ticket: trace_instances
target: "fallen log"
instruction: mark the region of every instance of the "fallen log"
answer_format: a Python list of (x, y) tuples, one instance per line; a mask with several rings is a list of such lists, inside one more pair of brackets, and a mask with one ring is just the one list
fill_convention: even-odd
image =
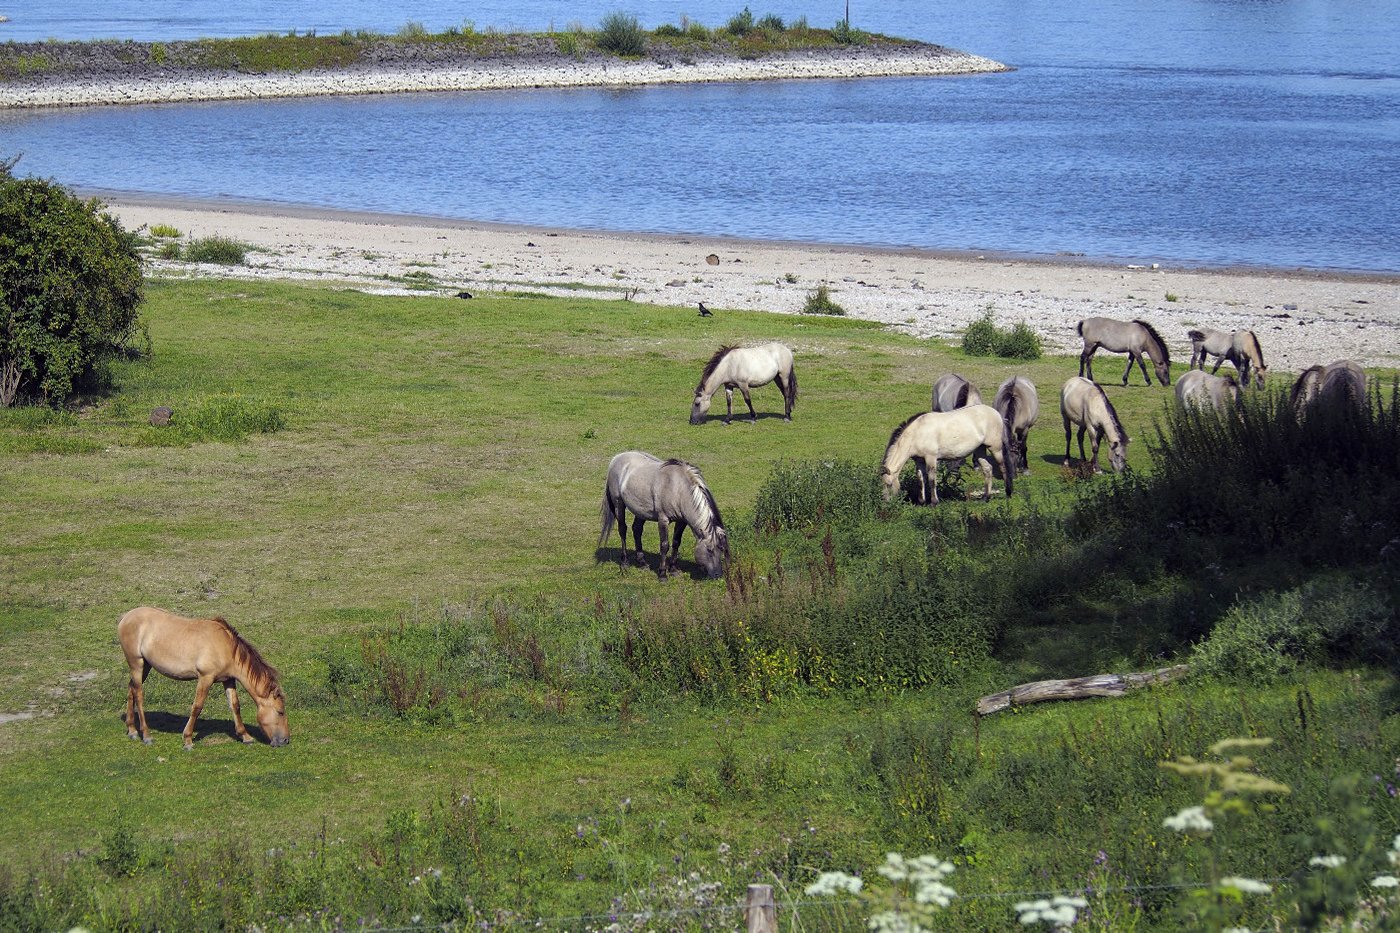
[(979, 698), (977, 705), (978, 716), (984, 716), (1013, 707), (1039, 702), (1097, 697), (1118, 697), (1132, 689), (1175, 680), (1188, 673), (1190, 665), (1182, 664), (1147, 672), (1122, 674), (1102, 674), (1070, 679), (1038, 681), (1017, 686), (1007, 690)]

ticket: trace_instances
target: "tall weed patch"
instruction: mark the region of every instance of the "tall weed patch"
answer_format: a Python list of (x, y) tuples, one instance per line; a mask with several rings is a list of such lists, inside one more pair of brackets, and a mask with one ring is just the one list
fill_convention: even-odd
[(829, 522), (852, 522), (874, 518), (880, 515), (884, 506), (878, 470), (872, 465), (843, 460), (807, 460), (803, 461), (782, 461), (774, 465), (759, 491), (754, 510), (756, 528), (767, 533), (810, 528)]
[(196, 443), (240, 441), (254, 434), (274, 433), (285, 427), (286, 420), (279, 409), (267, 403), (234, 394), (210, 397), (176, 410), (167, 426), (145, 428), (138, 437), (138, 445), (158, 447), (189, 446)]

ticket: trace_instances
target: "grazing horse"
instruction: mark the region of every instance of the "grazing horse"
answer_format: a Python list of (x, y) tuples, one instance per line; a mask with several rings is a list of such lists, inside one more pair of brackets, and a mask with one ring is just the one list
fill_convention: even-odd
[(1092, 431), (1093, 457), (1093, 471), (1099, 474), (1098, 457), (1101, 440), (1107, 437), (1112, 468), (1118, 474), (1126, 468), (1126, 450), (1129, 438), (1104, 390), (1091, 380), (1081, 377), (1071, 377), (1063, 386), (1061, 394), (1061, 408), (1066, 438), (1065, 462), (1070, 463), (1071, 422), (1078, 425), (1078, 440), (1081, 462), (1085, 461), (1084, 439), (1086, 430)]
[(1188, 336), (1192, 343), (1192, 357), (1189, 367), (1204, 370), (1207, 356), (1218, 357), (1211, 371), (1212, 376), (1217, 373), (1222, 363), (1227, 360), (1233, 364), (1238, 372), (1240, 385), (1247, 388), (1250, 384), (1250, 374), (1253, 370), (1257, 388), (1264, 388), (1267, 369), (1260, 344), (1253, 331), (1243, 330), (1228, 332), (1206, 328), (1188, 330)]
[[(1010, 431), (994, 408), (984, 405), (973, 405), (950, 412), (929, 412), (912, 416), (893, 430), (886, 448), (881, 472), (885, 501), (891, 499), (898, 486), (900, 472), (907, 461), (914, 459), (919, 471), (921, 499), (935, 505), (938, 501), (936, 482), (929, 483), (929, 469), (936, 470), (938, 459), (959, 460), (985, 446), (1001, 469), (1007, 497), (1011, 496), (1015, 471)], [(984, 477), (986, 498), (991, 497), (992, 467), (984, 458), (978, 461)]]
[[(606, 544), (616, 521), (622, 541), (622, 566), (628, 563), (626, 509), (634, 513), (635, 564), (645, 566), (642, 550), (642, 533), (645, 520), (658, 522), (660, 538), (658, 576), (664, 580), (672, 570), (678, 572), (677, 558), (683, 533), (686, 527), (692, 528), (696, 538), (695, 558), (711, 579), (721, 576), (729, 557), (727, 534), (717, 504), (697, 468), (684, 461), (673, 459), (663, 461), (651, 454), (639, 451), (627, 451), (617, 455), (610, 461), (601, 510), (602, 525), (599, 546)], [(668, 540), (668, 529), (674, 522), (674, 538)]]
[(1228, 374), (1222, 377), (1207, 373), (1203, 370), (1190, 370), (1176, 381), (1175, 392), (1179, 403), (1183, 405), (1190, 403), (1212, 406), (1220, 412), (1239, 405), (1241, 398), (1240, 387), (1234, 376)]
[(1152, 360), (1157, 378), (1163, 386), (1169, 386), (1171, 382), (1169, 351), (1164, 341), (1151, 325), (1142, 320), (1124, 321), (1099, 317), (1091, 317), (1078, 322), (1077, 331), (1084, 343), (1080, 359), (1080, 376), (1093, 380), (1092, 358), (1097, 349), (1102, 348), (1112, 352), (1125, 352), (1130, 355), (1121, 384), (1127, 385), (1134, 361), (1140, 366), (1146, 385), (1152, 384), (1142, 357), (1147, 356)]
[(1360, 408), (1366, 405), (1366, 378), (1364, 368), (1350, 359), (1342, 359), (1329, 364), (1312, 366), (1301, 373), (1290, 391), (1290, 403), (1300, 413), (1314, 404), (1328, 402), (1343, 401)]
[(1011, 429), (1021, 472), (1028, 474), (1028, 432), (1038, 419), (1038, 394), (1033, 382), (1022, 376), (1013, 376), (1000, 385), (994, 399), (993, 406)]
[(711, 404), (711, 397), (722, 385), (725, 389), (727, 412), (723, 422), (728, 425), (732, 418), (732, 398), (735, 387), (740, 390), (754, 423), (758, 420), (750, 396), (750, 388), (775, 382), (784, 396), (784, 420), (789, 421), (798, 396), (798, 389), (791, 349), (782, 344), (772, 343), (754, 347), (721, 346), (705, 366), (695, 392), (690, 418), (690, 424), (702, 424)]
[(290, 743), (284, 696), (276, 670), (265, 662), (258, 651), (222, 618), (202, 619), (187, 618), (155, 608), (139, 607), (124, 614), (117, 624), (119, 639), (131, 673), (125, 718), (129, 737), (151, 744), (144, 707), (143, 683), (152, 668), (173, 679), (198, 681), (190, 717), (183, 731), (184, 749), (192, 750), (195, 725), (213, 683), (218, 682), (225, 687), (236, 733), (245, 744), (254, 741), (242, 723), (236, 687), (240, 683), (257, 704), (257, 720), (272, 747)]
[(949, 373), (939, 377), (933, 384), (931, 410), (937, 412), (948, 412), (971, 405), (982, 405), (982, 399), (977, 389), (966, 378), (954, 373)]

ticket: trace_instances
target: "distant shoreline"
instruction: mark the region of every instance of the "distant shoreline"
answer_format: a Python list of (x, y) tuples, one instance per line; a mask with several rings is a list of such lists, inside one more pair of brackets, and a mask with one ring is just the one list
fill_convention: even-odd
[[(862, 44), (815, 43), (790, 47), (755, 48), (717, 41), (676, 45), (651, 40), (643, 56), (621, 57), (590, 48), (573, 47), (550, 35), (496, 36), (489, 45), (436, 42), (416, 46), (386, 36), (366, 41), (276, 38), (162, 44), (127, 42), (9, 44), (0, 48), (0, 109), (245, 100), (255, 99), (537, 88), (613, 87), (776, 80), (963, 75), (1011, 71), (1001, 62), (936, 45), (873, 36)], [(259, 41), (275, 45), (271, 49), (250, 45)]]

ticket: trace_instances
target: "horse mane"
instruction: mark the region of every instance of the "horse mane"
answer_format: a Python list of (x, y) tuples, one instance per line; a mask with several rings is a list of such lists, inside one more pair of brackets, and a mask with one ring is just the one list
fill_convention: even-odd
[(211, 620), (222, 625), (232, 638), (234, 649), (234, 658), (246, 668), (250, 677), (260, 689), (271, 693), (280, 692), (279, 675), (275, 668), (266, 662), (256, 648), (250, 643), (223, 617), (216, 617)]
[(1092, 383), (1102, 399), (1114, 427), (1120, 439), (1120, 442), (1126, 445), (1129, 439), (1127, 434), (1112, 403), (1103, 387), (1096, 383)]
[(713, 355), (703, 368), (700, 380), (696, 388), (697, 393), (703, 390), (708, 380), (718, 367), (726, 355), (738, 348), (738, 345), (722, 345)]
[(889, 450), (895, 443), (910, 424), (918, 418), (922, 416), (926, 412), (920, 412), (908, 418), (894, 429), (887, 444), (885, 454), (888, 455)]
[(1140, 319), (1134, 319), (1133, 323), (1135, 323), (1143, 327), (1154, 342), (1161, 355), (1161, 362), (1167, 365), (1171, 362), (1167, 345), (1152, 325), (1147, 322)]
[(1319, 363), (1302, 370), (1290, 391), (1289, 398), (1290, 405), (1296, 407), (1304, 394), (1309, 383), (1314, 378), (1321, 379), (1324, 375), (1325, 367)]
[(1255, 334), (1252, 330), (1247, 330), (1243, 332), (1247, 337), (1249, 345), (1257, 359), (1257, 365), (1261, 368), (1267, 368), (1261, 346)]
[(711, 527), (701, 530), (707, 538), (715, 529), (724, 530), (722, 517), (717, 503), (698, 469), (688, 462), (675, 458), (670, 458), (663, 462), (663, 466), (675, 466), (684, 470), (692, 481), (692, 498), (695, 505), (702, 514), (708, 513)]

